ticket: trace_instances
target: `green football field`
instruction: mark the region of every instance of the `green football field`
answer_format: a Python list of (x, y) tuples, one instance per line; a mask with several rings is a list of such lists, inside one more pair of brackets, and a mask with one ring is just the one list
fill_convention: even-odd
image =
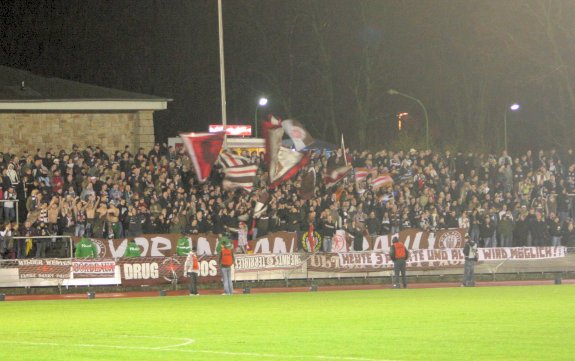
[(352, 291), (319, 292), (238, 295), (230, 296), (215, 295), (141, 298), (47, 301), (1, 302), (0, 360), (310, 360), (575, 360), (575, 286), (565, 285), (497, 287)]

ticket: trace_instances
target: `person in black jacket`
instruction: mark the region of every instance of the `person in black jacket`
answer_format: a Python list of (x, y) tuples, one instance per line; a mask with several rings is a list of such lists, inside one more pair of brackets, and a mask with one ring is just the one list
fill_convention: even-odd
[(535, 216), (535, 219), (531, 222), (530, 226), (530, 230), (532, 238), (532, 246), (539, 247), (544, 246), (547, 238), (548, 238), (548, 234), (546, 222), (543, 218), (542, 213), (538, 211)]
[(333, 221), (332, 217), (327, 211), (323, 211), (320, 223), (320, 228), (323, 240), (323, 252), (331, 252), (332, 248), (332, 239), (336, 229), (336, 225)]
[(464, 246), (463, 253), (465, 257), (464, 276), (463, 282), (462, 286), (467, 287), (475, 287), (474, 273), (474, 269), (475, 265), (478, 259), (477, 248), (477, 243), (471, 239), (468, 235), (465, 235), (466, 242)]
[(289, 213), (287, 215), (287, 230), (293, 232), (295, 232), (299, 230), (300, 226), (300, 215), (296, 207), (293, 205), (290, 209)]
[(353, 250), (356, 251), (363, 251), (363, 230), (359, 222), (352, 220), (351, 223), (347, 229), (347, 231), (349, 235), (352, 239)]
[(480, 230), (480, 238), (483, 243), (482, 246), (488, 248), (497, 246), (496, 240), (494, 236), (495, 231), (495, 227), (489, 216), (485, 216), (482, 223), (481, 223), (479, 228)]
[[(366, 222), (368, 233), (372, 236), (373, 236), (377, 235), (380, 230), (380, 222), (376, 219), (375, 212), (371, 211), (368, 218), (367, 218)], [(388, 220), (389, 222), (389, 217)]]
[(558, 216), (553, 216), (548, 219), (548, 232), (551, 238), (551, 246), (556, 247), (557, 247), (561, 246), (562, 230), (562, 225)]
[(512, 247), (519, 247), (527, 245), (527, 240), (529, 236), (529, 225), (526, 219), (526, 214), (520, 214), (518, 219), (514, 227), (513, 232), (513, 236)]

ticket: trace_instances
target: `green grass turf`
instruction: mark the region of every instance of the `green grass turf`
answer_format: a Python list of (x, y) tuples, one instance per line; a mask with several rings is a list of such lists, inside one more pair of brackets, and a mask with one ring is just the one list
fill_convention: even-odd
[(549, 286), (424, 289), (320, 292), (266, 294), (237, 295), (231, 296), (169, 297), (51, 301), (0, 302), (0, 360), (271, 360), (575, 360), (575, 285)]

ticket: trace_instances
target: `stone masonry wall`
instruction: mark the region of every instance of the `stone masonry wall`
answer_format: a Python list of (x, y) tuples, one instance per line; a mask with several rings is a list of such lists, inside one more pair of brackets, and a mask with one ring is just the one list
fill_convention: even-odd
[(88, 145), (99, 146), (109, 153), (118, 150), (123, 150), (125, 145), (129, 145), (133, 153), (141, 146), (147, 150), (152, 148), (154, 142), (153, 111), (138, 111), (140, 112), (108, 113), (32, 113), (23, 112), (0, 113), (0, 151), (9, 151), (19, 154), (25, 149), (32, 150), (39, 148), (44, 152), (50, 148), (56, 151), (60, 149), (71, 150), (73, 144), (78, 144), (81, 148)]

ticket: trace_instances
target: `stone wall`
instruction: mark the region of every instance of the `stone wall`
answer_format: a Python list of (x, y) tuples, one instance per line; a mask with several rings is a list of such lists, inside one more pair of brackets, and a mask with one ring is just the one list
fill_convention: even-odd
[(153, 111), (137, 111), (139, 112), (107, 113), (98, 113), (94, 112), (86, 113), (63, 112), (59, 113), (20, 112), (0, 113), (0, 151), (10, 151), (20, 155), (23, 149), (34, 150), (40, 148), (43, 152), (51, 148), (56, 151), (60, 149), (71, 150), (73, 144), (78, 144), (81, 148), (89, 145), (100, 146), (109, 153), (115, 150), (123, 150), (127, 144), (134, 153), (140, 146), (147, 150), (153, 146), (154, 142)]

